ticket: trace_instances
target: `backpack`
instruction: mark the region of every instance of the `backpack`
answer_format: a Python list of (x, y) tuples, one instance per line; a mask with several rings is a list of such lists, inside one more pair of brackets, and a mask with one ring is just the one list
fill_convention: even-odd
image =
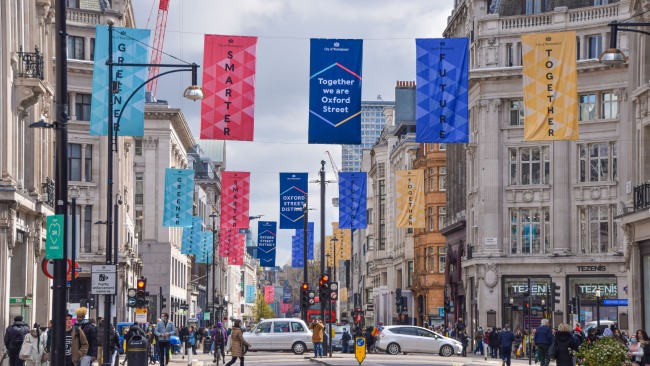
[(224, 338), (223, 329), (221, 328), (217, 328), (215, 332), (214, 339), (215, 344), (219, 345), (223, 345), (224, 343)]
[(21, 326), (14, 326), (14, 333), (10, 343), (9, 348), (16, 350), (21, 348), (26, 335), (29, 331), (27, 327)]

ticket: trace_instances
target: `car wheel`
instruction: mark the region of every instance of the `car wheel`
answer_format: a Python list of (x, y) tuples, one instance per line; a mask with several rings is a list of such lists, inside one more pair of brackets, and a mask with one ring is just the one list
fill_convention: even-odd
[(449, 345), (443, 345), (440, 350), (440, 355), (445, 357), (449, 357), (453, 355), (454, 351), (452, 347)]
[(390, 343), (387, 347), (385, 352), (391, 355), (395, 355), (399, 354), (401, 350), (400, 346), (396, 343)]
[(306, 346), (304, 343), (300, 342), (295, 342), (292, 347), (292, 351), (297, 355), (302, 355), (306, 350)]

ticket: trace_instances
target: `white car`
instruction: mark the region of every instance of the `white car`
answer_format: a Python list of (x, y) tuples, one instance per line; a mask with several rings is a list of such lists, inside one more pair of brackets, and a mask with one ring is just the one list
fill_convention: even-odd
[(447, 357), (451, 356), (455, 354), (460, 355), (462, 351), (462, 345), (460, 341), (445, 337), (435, 332), (421, 327), (404, 325), (394, 325), (392, 326), (384, 326), (383, 330), (379, 333), (376, 347), (392, 355), (396, 355), (401, 352), (405, 353), (432, 353)]
[(265, 319), (255, 326), (252, 331), (243, 333), (244, 339), (252, 345), (250, 351), (291, 351), (299, 355), (305, 352), (313, 349), (312, 337), (312, 333), (305, 322), (299, 319), (291, 318), (275, 318), (273, 319)]

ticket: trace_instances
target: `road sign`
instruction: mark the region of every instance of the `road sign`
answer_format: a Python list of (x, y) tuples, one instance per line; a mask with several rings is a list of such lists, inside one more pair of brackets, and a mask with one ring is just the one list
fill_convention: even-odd
[(135, 307), (136, 305), (136, 299), (134, 297), (130, 297), (129, 299), (128, 297), (128, 306), (131, 307)]
[(628, 306), (628, 299), (603, 299), (601, 303), (601, 306)]
[(365, 338), (363, 337), (356, 337), (355, 340), (355, 357), (357, 361), (358, 361), (360, 365), (365, 359), (366, 355), (366, 349)]
[(91, 294), (102, 295), (112, 295), (116, 294), (117, 280), (116, 265), (92, 265), (92, 273)]
[(46, 250), (46, 258), (51, 259), (63, 259), (63, 235), (64, 219), (64, 215), (60, 214), (61, 215), (53, 215), (47, 216)]
[(147, 319), (148, 309), (146, 308), (139, 308), (135, 309), (135, 320), (136, 322), (141, 324), (143, 323), (147, 323)]
[[(52, 259), (44, 259), (41, 264), (42, 268), (42, 272), (44, 273), (47, 278), (53, 279), (54, 269), (54, 263)], [(66, 271), (67, 277), (67, 281), (71, 281), (71, 274), (72, 260), (68, 258), (67, 262)], [(82, 271), (82, 269), (76, 261), (75, 263), (75, 278), (77, 278)]]

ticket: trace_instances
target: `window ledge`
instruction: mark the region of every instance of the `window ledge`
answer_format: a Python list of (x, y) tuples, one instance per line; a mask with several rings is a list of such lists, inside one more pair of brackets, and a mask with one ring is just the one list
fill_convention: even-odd
[(517, 190), (521, 190), (542, 189), (550, 189), (552, 185), (548, 184), (533, 184), (529, 185), (509, 185), (504, 188), (507, 190), (513, 190), (511, 191)]
[(578, 121), (578, 124), (588, 124), (586, 125), (592, 124), (610, 122), (618, 122), (620, 121), (618, 117), (614, 117), (616, 118), (598, 118), (591, 120), (586, 120)]
[(576, 188), (580, 188), (599, 187), (614, 187), (618, 186), (619, 182), (617, 181), (590, 181), (588, 182), (582, 182), (574, 183), (573, 187)]

